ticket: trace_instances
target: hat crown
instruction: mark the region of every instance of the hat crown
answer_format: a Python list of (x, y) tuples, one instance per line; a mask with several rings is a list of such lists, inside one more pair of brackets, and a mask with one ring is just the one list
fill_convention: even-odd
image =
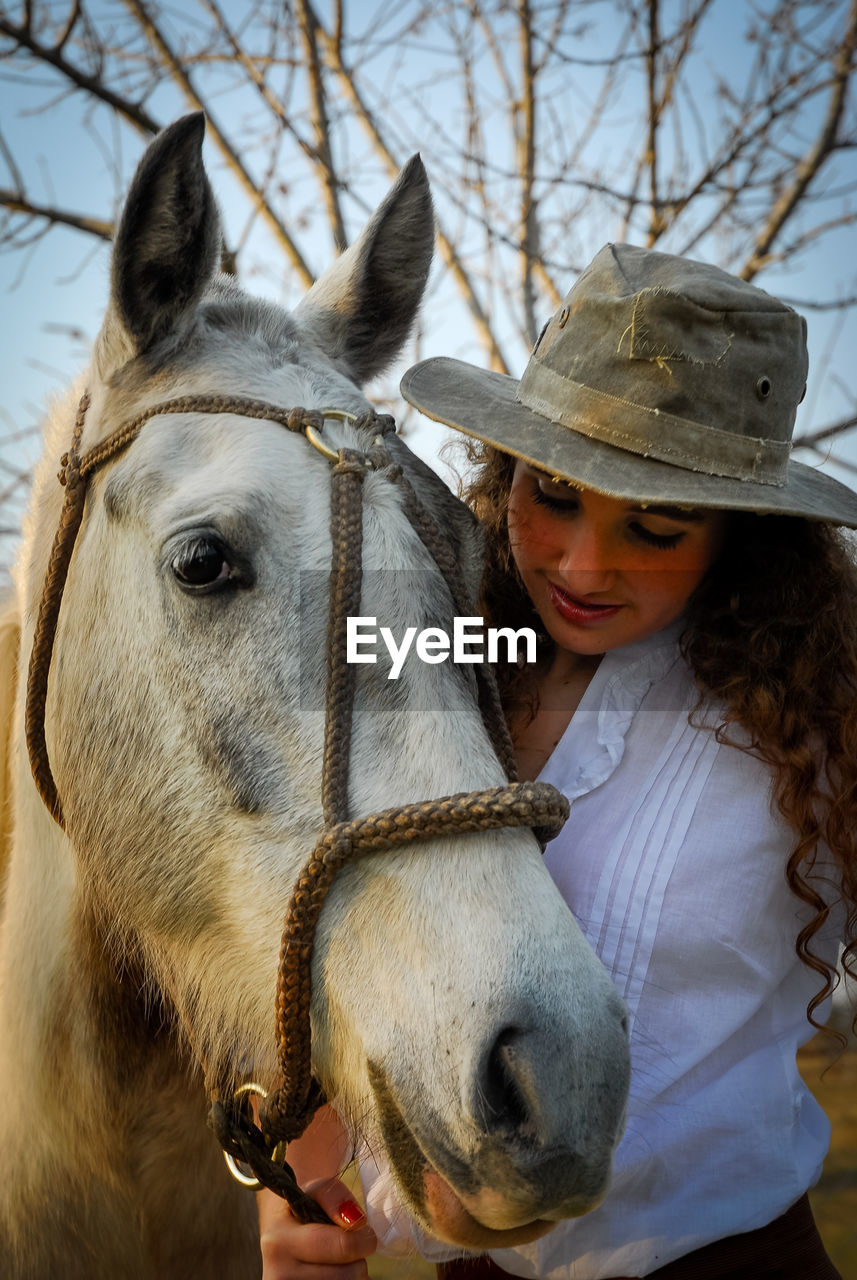
[(807, 368), (806, 323), (794, 310), (761, 290), (713, 266), (628, 245), (612, 244), (602, 249), (574, 285), (537, 344), (520, 385), (519, 402), (575, 430), (635, 452), (690, 469), (771, 484), (784, 484), (796, 411), (805, 387)]

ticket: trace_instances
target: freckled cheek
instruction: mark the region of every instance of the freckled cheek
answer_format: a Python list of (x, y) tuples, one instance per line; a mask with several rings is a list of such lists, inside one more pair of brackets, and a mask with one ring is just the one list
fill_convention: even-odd
[(519, 568), (524, 568), (545, 557), (562, 555), (563, 541), (557, 534), (555, 522), (541, 518), (538, 513), (524, 514), (510, 504), (508, 518), (509, 542)]

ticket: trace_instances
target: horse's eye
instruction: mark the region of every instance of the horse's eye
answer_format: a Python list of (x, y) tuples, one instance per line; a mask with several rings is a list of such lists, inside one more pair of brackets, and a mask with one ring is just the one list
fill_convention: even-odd
[(221, 547), (211, 540), (199, 537), (188, 543), (176, 554), (171, 563), (172, 570), (180, 585), (186, 588), (198, 590), (226, 585), (230, 580), (231, 569)]

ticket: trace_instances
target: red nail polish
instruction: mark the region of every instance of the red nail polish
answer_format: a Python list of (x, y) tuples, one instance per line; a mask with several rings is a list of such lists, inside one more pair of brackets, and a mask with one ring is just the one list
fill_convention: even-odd
[(354, 1201), (349, 1199), (340, 1204), (337, 1209), (337, 1214), (340, 1218), (347, 1226), (352, 1227), (358, 1225), (365, 1219), (365, 1215), (359, 1205)]

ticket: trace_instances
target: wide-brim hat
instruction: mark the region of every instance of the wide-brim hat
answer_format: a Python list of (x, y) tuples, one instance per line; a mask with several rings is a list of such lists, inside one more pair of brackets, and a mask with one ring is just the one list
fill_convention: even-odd
[(805, 392), (807, 365), (805, 320), (791, 308), (763, 291), (711, 265), (623, 244), (610, 244), (598, 253), (542, 332), (520, 381), (452, 358), (429, 358), (408, 370), (400, 383), (404, 398), (429, 417), (576, 484), (623, 500), (799, 516), (857, 527), (857, 494), (831, 477), (790, 459), (796, 409)]

